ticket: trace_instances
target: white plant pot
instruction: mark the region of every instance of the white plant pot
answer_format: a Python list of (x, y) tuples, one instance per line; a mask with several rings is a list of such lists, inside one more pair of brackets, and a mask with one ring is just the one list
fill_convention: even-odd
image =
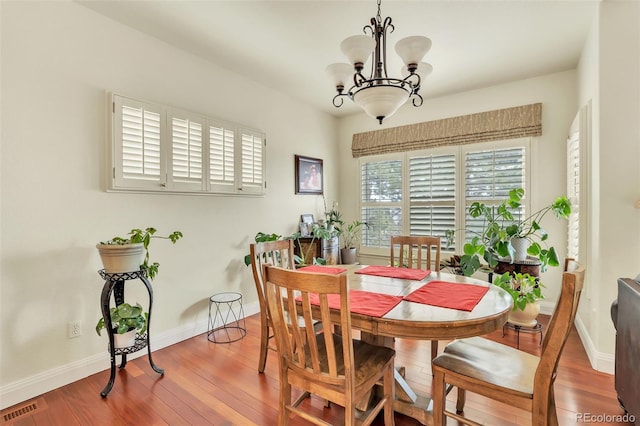
[(143, 262), (145, 257), (145, 252), (143, 243), (137, 243), (133, 244), (119, 245), (96, 244), (106, 273), (121, 273), (134, 272), (140, 270), (140, 266)]
[(527, 250), (529, 246), (529, 240), (525, 238), (511, 238), (511, 243), (515, 250), (514, 261), (523, 261), (527, 259)]
[(537, 302), (527, 304), (524, 310), (520, 310), (515, 308), (510, 312), (508, 318), (508, 322), (515, 325), (526, 327), (534, 327), (537, 323), (537, 317), (540, 311), (540, 301), (535, 301)]
[(114, 334), (114, 348), (125, 348), (130, 347), (135, 345), (136, 329), (130, 331), (123, 334)]

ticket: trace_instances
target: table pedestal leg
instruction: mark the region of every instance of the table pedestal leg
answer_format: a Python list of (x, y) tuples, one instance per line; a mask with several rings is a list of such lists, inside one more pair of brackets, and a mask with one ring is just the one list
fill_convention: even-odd
[[(395, 389), (396, 399), (394, 403), (394, 411), (401, 413), (418, 420), (422, 425), (433, 426), (433, 405), (430, 397), (417, 395), (404, 378), (405, 367), (397, 367), (394, 373), (395, 381)], [(361, 340), (376, 345), (394, 348), (394, 338), (369, 334), (361, 331)], [(371, 398), (367, 397), (362, 400), (357, 406), (358, 410), (365, 408)]]

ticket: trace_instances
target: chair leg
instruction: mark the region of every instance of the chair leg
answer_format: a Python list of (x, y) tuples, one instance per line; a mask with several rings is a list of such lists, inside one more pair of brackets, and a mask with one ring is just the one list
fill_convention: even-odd
[(280, 395), (279, 399), (278, 422), (278, 426), (288, 426), (291, 412), (285, 408), (288, 406), (291, 406), (292, 401), (292, 397), (291, 393), (292, 389), (290, 384), (288, 382), (288, 377), (281, 372), (279, 376), (280, 378)]
[(446, 393), (445, 378), (444, 374), (441, 370), (435, 369), (433, 376), (432, 394), (433, 402), (433, 416), (434, 426), (441, 426), (446, 425), (445, 407), (446, 405)]
[(394, 417), (395, 386), (394, 370), (393, 365), (387, 369), (383, 378), (383, 389), (384, 397), (387, 398), (384, 408), (384, 422), (385, 426), (392, 426), (395, 424)]
[(258, 369), (259, 373), (264, 373), (265, 368), (266, 366), (266, 362), (268, 350), (269, 330), (269, 326), (266, 318), (261, 318), (261, 342), (259, 358), (259, 362)]
[(458, 387), (457, 396), (456, 408), (456, 412), (459, 414), (463, 413), (466, 400), (466, 390), (462, 388)]

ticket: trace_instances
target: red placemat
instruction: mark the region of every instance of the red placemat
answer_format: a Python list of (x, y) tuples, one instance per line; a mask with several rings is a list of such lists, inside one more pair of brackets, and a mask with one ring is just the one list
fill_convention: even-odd
[(472, 311), (489, 289), (488, 287), (469, 284), (456, 283), (441, 281), (431, 281), (405, 297), (404, 300), (425, 304), (442, 307), (467, 311)]
[(412, 269), (387, 266), (368, 266), (366, 267), (355, 272), (354, 273), (387, 277), (414, 280), (422, 280), (432, 272), (430, 270)]
[(336, 275), (347, 271), (347, 269), (341, 268), (324, 266), (320, 265), (309, 265), (296, 270), (306, 272), (320, 273), (331, 274)]
[[(349, 290), (349, 301), (350, 311), (356, 313), (376, 317), (382, 317), (394, 307), (402, 301), (402, 296), (395, 296), (386, 294), (369, 292), (358, 290)], [(340, 305), (339, 294), (330, 294), (328, 298), (329, 307), (333, 309), (339, 309)], [(310, 296), (310, 301), (312, 304), (319, 305), (319, 295), (311, 293)]]

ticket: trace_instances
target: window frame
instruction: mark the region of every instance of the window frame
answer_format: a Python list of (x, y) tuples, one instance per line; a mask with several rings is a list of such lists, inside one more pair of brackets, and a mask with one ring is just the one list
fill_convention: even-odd
[[(115, 93), (109, 93), (108, 99), (110, 106), (110, 133), (108, 137), (108, 168), (107, 192), (128, 192), (184, 194), (266, 196), (266, 134), (262, 131), (251, 127), (214, 118), (182, 109), (160, 104), (136, 99)], [(142, 108), (160, 116), (159, 132), (160, 171), (158, 179), (126, 178), (123, 172), (124, 164), (122, 128), (123, 120), (122, 109), (125, 105), (134, 108)], [(173, 119), (189, 120), (200, 125), (200, 179), (181, 179), (174, 176), (174, 151), (173, 146), (174, 134)], [(211, 126), (223, 129), (233, 134), (233, 182), (227, 180), (228, 184), (212, 183), (210, 173), (210, 130)], [(259, 140), (260, 146), (254, 152), (251, 162), (243, 162), (243, 135), (250, 135)], [(248, 173), (253, 177), (252, 183), (245, 183), (242, 176)], [(250, 169), (243, 168), (248, 164)]]

